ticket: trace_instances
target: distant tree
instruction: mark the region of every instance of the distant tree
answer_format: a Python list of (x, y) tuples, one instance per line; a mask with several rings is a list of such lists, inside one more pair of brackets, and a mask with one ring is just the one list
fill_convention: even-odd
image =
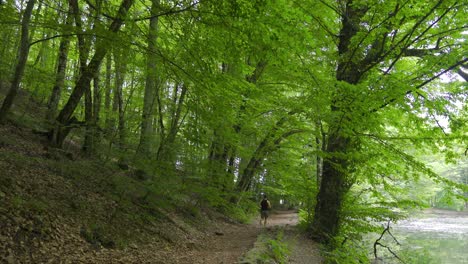
[(145, 89), (144, 92), (142, 117), (140, 137), (138, 149), (138, 155), (146, 155), (150, 154), (153, 131), (153, 119), (155, 106), (159, 101), (155, 98), (159, 96), (158, 87), (158, 78), (157, 63), (156, 42), (158, 34), (158, 18), (157, 14), (160, 9), (160, 5), (159, 0), (152, 0), (147, 42), (146, 67)]
[[(72, 120), (73, 113), (84, 93), (90, 89), (90, 83), (97, 72), (102, 61), (109, 49), (109, 43), (103, 39), (99, 39), (96, 44), (96, 49), (94, 54), (90, 61), (83, 69), (81, 74), (69, 99), (57, 117), (57, 125), (50, 131), (50, 139), (52, 143), (57, 146), (62, 146), (63, 142), (70, 131), (70, 126), (74, 125)], [(113, 20), (108, 29), (109, 33), (114, 33), (118, 32), (123, 23), (128, 11), (135, 1), (132, 0), (123, 0), (116, 16)]]

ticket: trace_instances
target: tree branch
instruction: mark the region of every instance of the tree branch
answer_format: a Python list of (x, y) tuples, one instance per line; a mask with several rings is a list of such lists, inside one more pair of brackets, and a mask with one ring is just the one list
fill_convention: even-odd
[(464, 67), (468, 65), (463, 65), (458, 69), (457, 73), (467, 82), (468, 82), (468, 73), (463, 70), (463, 69), (467, 69)]
[[(423, 87), (438, 78), (442, 75), (468, 62), (468, 58), (466, 58), (462, 60), (457, 62), (446, 69), (433, 76), (427, 80), (418, 85), (413, 89), (407, 91), (404, 95), (405, 96), (410, 94), (414, 91)], [(399, 97), (397, 98), (393, 98), (378, 107), (371, 110), (370, 112), (375, 112), (379, 110), (384, 108), (397, 100)]]
[(390, 232), (390, 220), (389, 220), (386, 227), (383, 231), (380, 236), (374, 243), (374, 255), (375, 259), (379, 259), (377, 255), (377, 246), (380, 246), (385, 248), (396, 258), (402, 263), (405, 263), (396, 253), (392, 251), (390, 247), (382, 244), (380, 241), (383, 237), (385, 233), (389, 233), (391, 237), (395, 240), (398, 245), (400, 245), (400, 244), (396, 239)]
[(200, 3), (199, 1), (195, 2), (185, 8), (179, 9), (171, 9), (155, 15), (151, 16), (133, 19), (133, 21), (138, 22), (138, 21), (149, 20), (153, 18), (169, 15), (181, 13), (187, 11), (191, 9)]
[(29, 46), (30, 47), (35, 44), (46, 41), (57, 38), (61, 37), (65, 37), (74, 36), (78, 35), (80, 33), (74, 33), (70, 34), (62, 34), (56, 35), (49, 37), (37, 40), (30, 43)]
[(468, 62), (468, 58), (466, 58), (460, 61), (459, 61), (448, 68), (439, 73), (435, 75), (429, 79), (425, 81), (416, 87), (416, 89), (419, 89), (423, 87), (434, 80), (438, 78), (442, 75), (460, 66), (461, 65), (463, 65)]

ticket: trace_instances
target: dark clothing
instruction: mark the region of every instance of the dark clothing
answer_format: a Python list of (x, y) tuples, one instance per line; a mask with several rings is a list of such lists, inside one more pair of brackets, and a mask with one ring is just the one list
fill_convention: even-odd
[(263, 225), (266, 226), (267, 219), (269, 215), (268, 214), (271, 207), (270, 201), (265, 197), (264, 197), (260, 204), (261, 220), (261, 221), (264, 220), (264, 221)]
[(261, 211), (266, 211), (270, 209), (270, 204), (268, 200), (267, 199), (263, 199), (261, 202)]

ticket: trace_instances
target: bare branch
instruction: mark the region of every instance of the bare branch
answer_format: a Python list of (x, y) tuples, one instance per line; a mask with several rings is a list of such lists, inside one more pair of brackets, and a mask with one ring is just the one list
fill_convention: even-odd
[[(382, 57), (383, 58), (390, 54), (393, 50), (397, 49), (400, 43), (407, 42), (402, 48), (388, 68), (387, 73), (393, 68), (400, 58), (404, 56), (404, 52), (413, 44), (419, 40), (444, 17), (448, 12), (452, 10), (454, 6), (446, 9), (445, 12), (429, 25), (425, 30), (412, 40), (410, 40), (411, 37), (416, 30), (438, 7), (444, 1), (440, 0), (422, 19), (417, 22), (409, 34), (408, 34), (401, 40)], [(367, 71), (374, 67), (377, 64), (374, 64), (364, 71)]]
[(438, 78), (442, 75), (460, 66), (461, 65), (463, 65), (468, 62), (468, 58), (466, 58), (460, 61), (459, 61), (448, 68), (435, 75), (429, 79), (425, 81), (416, 87), (416, 89), (419, 89), (423, 87), (434, 80)]
[[(466, 58), (462, 60), (457, 62), (446, 69), (433, 76), (415, 87), (414, 89), (409, 90), (404, 94), (403, 95), (405, 96), (410, 94), (414, 91), (421, 88), (430, 83), (444, 74), (455, 69), (456, 68), (468, 62), (468, 58)], [(373, 109), (369, 112), (375, 112), (383, 108), (384, 108), (394, 102), (400, 97), (396, 98), (393, 98), (376, 108)]]
[(400, 245), (400, 244), (396, 239), (390, 232), (390, 219), (387, 223), (387, 225), (383, 231), (380, 236), (374, 243), (374, 255), (375, 259), (378, 259), (377, 252), (377, 246), (380, 246), (385, 248), (396, 258), (402, 263), (406, 263), (393, 251), (392, 251), (390, 247), (382, 244), (380, 241), (383, 237), (385, 233), (389, 233), (394, 240), (395, 240), (398, 245)]
[(41, 39), (34, 41), (29, 44), (29, 47), (33, 46), (35, 44), (46, 41), (57, 38), (64, 37), (74, 36), (78, 35), (77, 33), (74, 33), (70, 34), (62, 34), (56, 35), (49, 37)]
[(404, 49), (403, 52), (402, 56), (409, 57), (421, 57), (432, 54), (436, 51), (441, 50), (438, 48), (432, 48), (428, 49)]
[(457, 73), (467, 82), (468, 82), (468, 73), (463, 70), (464, 69), (461, 69), (466, 67), (462, 66), (458, 69)]

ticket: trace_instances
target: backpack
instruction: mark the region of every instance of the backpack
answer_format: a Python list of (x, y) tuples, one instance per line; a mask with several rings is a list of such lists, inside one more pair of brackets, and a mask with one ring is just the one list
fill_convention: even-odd
[(271, 204), (269, 200), (264, 199), (264, 200), (261, 201), (261, 208), (262, 210), (266, 210), (271, 209)]

